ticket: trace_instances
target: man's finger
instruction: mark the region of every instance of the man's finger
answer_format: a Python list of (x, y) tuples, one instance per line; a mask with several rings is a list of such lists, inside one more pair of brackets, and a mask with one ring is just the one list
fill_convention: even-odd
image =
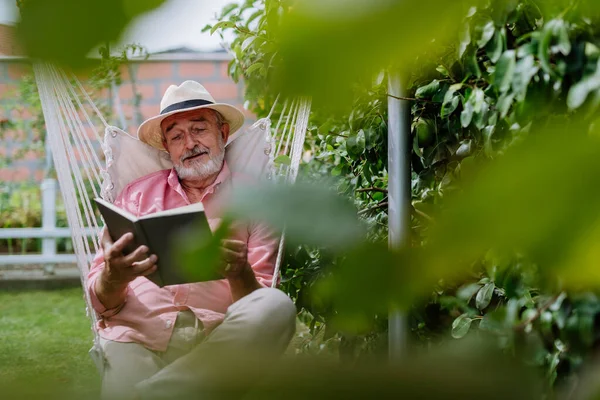
[(246, 247), (247, 246), (246, 242), (238, 240), (230, 240), (226, 239), (222, 241), (222, 246), (235, 251), (243, 251)]
[(131, 253), (130, 254), (125, 256), (123, 261), (128, 265), (132, 265), (134, 262), (138, 262), (148, 258), (148, 247), (144, 245), (143, 245), (141, 246), (140, 246)]
[(101, 244), (104, 250), (107, 251), (113, 244), (112, 238), (111, 238), (107, 228), (105, 226), (102, 231), (101, 240)]
[(127, 233), (123, 235), (117, 240), (116, 240), (110, 248), (111, 255), (113, 256), (117, 254), (122, 252), (127, 245), (132, 242), (134, 237), (132, 233)]
[(222, 250), (222, 256), (225, 262), (233, 263), (241, 261), (245, 261), (246, 257), (245, 253), (241, 252), (237, 252), (223, 247)]
[(156, 267), (157, 257), (156, 255), (151, 255), (151, 256), (141, 261), (138, 261), (132, 264), (132, 268), (131, 272), (137, 276), (144, 276), (150, 273), (148, 270)]
[(147, 276), (153, 273), (157, 270), (157, 266), (158, 265), (154, 264), (153, 265), (144, 271), (139, 274), (139, 276)]

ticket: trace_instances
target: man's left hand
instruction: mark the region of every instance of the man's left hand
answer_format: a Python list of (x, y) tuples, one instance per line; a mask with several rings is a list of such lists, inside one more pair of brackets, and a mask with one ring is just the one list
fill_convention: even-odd
[(248, 254), (247, 245), (244, 241), (236, 240), (230, 240), (226, 239), (222, 241), (222, 255), (224, 263), (223, 274), (228, 279), (240, 277), (245, 270), (250, 268), (247, 258)]

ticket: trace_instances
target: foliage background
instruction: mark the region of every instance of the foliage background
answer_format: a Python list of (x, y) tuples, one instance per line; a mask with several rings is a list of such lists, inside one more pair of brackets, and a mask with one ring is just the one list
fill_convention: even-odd
[[(566, 117), (591, 128), (597, 123), (600, 88), (598, 82), (599, 38), (594, 11), (585, 3), (526, 1), (491, 1), (465, 10), (463, 23), (456, 39), (435, 44), (419, 54), (409, 66), (407, 100), (411, 103), (412, 246), (421, 246), (427, 243), (428, 229), (437, 210), (444, 207), (444, 199), (460, 189), (466, 173), (502, 156), (510, 147), (526, 138), (534, 127), (550, 126)], [(541, 282), (536, 262), (520, 254), (503, 258), (491, 250), (468, 269), (472, 272), (453, 281), (440, 281), (427, 297), (413, 306), (409, 318), (413, 341), (428, 345), (451, 336), (457, 340), (468, 334), (492, 335), (503, 350), (542, 368), (551, 386), (557, 379), (568, 380), (598, 345), (600, 304), (595, 293), (567, 294), (558, 283)], [(321, 107), (313, 108), (305, 154), (311, 161), (303, 165), (302, 178), (334, 177), (339, 192), (353, 199), (360, 216), (369, 224), (371, 240), (385, 239), (387, 232), (387, 77), (384, 71), (356, 81), (352, 89), (352, 106), (337, 114)], [(265, 117), (279, 89), (275, 71), (287, 62), (281, 52), (281, 26), (294, 2), (265, 0), (225, 6), (217, 24), (205, 27), (212, 32), (234, 31), (236, 38), (230, 46), (234, 57), (229, 70), (234, 79), (244, 79), (248, 104), (257, 115)], [(385, 348), (386, 315), (370, 315), (369, 321), (353, 332), (337, 330), (332, 318), (336, 313), (335, 305), (324, 305), (311, 290), (318, 278), (328, 274), (338, 261), (324, 249), (302, 246), (288, 249), (287, 265), (284, 274), (284, 288), (295, 298), (315, 336), (307, 342), (307, 348), (339, 348), (344, 359), (354, 360)]]

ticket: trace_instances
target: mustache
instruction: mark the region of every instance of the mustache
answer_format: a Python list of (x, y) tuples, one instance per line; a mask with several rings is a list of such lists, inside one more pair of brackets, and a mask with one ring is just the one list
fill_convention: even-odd
[(210, 153), (209, 149), (203, 146), (196, 146), (191, 150), (187, 151), (180, 157), (180, 161), (182, 162), (189, 158), (202, 154), (208, 154)]

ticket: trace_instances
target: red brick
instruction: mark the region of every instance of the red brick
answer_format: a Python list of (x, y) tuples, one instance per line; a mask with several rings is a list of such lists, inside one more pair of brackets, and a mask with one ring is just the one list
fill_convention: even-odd
[(164, 95), (169, 86), (177, 84), (172, 79), (168, 79), (166, 80), (160, 84), (159, 91), (159, 92), (161, 99)]
[(9, 139), (11, 140), (23, 142), (27, 138), (27, 134), (25, 131), (21, 130), (12, 129), (12, 130), (7, 131), (4, 137), (4, 139)]
[(31, 172), (28, 167), (19, 167), (17, 168), (4, 168), (0, 169), (0, 181), (7, 182), (11, 182), (29, 180)]
[(23, 155), (23, 159), (26, 160), (32, 160), (41, 159), (43, 156), (42, 152), (38, 150), (29, 150)]
[(230, 79), (229, 72), (228, 74), (229, 66), (229, 62), (227, 61), (220, 61), (219, 64), (219, 75), (221, 78), (225, 78)]
[(39, 169), (34, 171), (34, 178), (36, 182), (41, 182), (44, 178), (44, 170), (39, 170)]
[(214, 76), (216, 69), (215, 64), (210, 61), (201, 61), (197, 62), (183, 62), (179, 63), (179, 67), (178, 71), (181, 78), (185, 79), (189, 79), (200, 80), (203, 78)]
[(7, 99), (15, 96), (17, 91), (18, 91), (18, 86), (14, 84), (0, 83), (0, 99)]
[(158, 115), (159, 111), (159, 107), (156, 105), (146, 105), (142, 104), (140, 107), (140, 110), (144, 120), (154, 116)]
[(164, 62), (150, 62), (148, 63), (142, 63), (138, 64), (137, 74), (137, 79), (140, 80), (152, 79), (163, 78), (172, 79), (172, 63)]
[(129, 81), (131, 80), (131, 76), (129, 72), (129, 68), (130, 64), (124, 64), (120, 66), (119, 70), (121, 75), (121, 79), (124, 81)]
[[(142, 99), (152, 99), (156, 97), (156, 90), (154, 85), (150, 84), (136, 84), (135, 90), (136, 88), (137, 93), (141, 95)], [(133, 100), (134, 98), (133, 85), (130, 83), (125, 83), (119, 87), (119, 98), (122, 100)]]
[(215, 100), (216, 102), (220, 102), (230, 100), (238, 99), (240, 94), (237, 86), (234, 82), (231, 81), (227, 82), (208, 82), (203, 86), (208, 90)]
[(33, 71), (30, 64), (20, 63), (9, 63), (8, 66), (8, 76), (10, 80), (17, 80), (21, 79), (24, 75), (33, 75)]

